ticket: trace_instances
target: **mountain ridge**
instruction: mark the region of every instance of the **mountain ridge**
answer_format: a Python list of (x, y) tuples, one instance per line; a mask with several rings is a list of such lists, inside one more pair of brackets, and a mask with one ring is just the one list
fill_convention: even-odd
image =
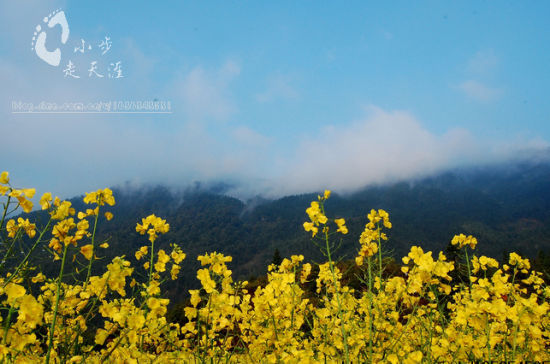
[[(550, 251), (550, 163), (536, 163), (503, 167), (450, 171), (422, 179), (369, 187), (351, 194), (334, 193), (326, 203), (327, 215), (331, 218), (346, 218), (349, 234), (342, 237), (342, 245), (336, 256), (343, 259), (353, 259), (359, 247), (358, 238), (367, 220), (365, 215), (373, 208), (387, 210), (394, 227), (387, 232), (389, 239), (383, 246), (398, 260), (407, 253), (412, 245), (420, 245), (424, 250), (443, 251), (455, 234), (464, 233), (476, 236), (479, 242), (477, 252), (499, 258), (513, 250), (532, 257), (540, 251)], [(259, 197), (245, 201), (219, 193), (220, 189), (211, 190), (201, 187), (179, 192), (162, 185), (126, 190), (119, 187), (112, 188), (117, 204), (108, 208), (115, 216), (111, 222), (101, 217), (97, 232), (97, 241), (108, 240), (110, 248), (102, 252), (107, 263), (114, 256), (123, 255), (132, 260), (135, 251), (149, 242), (135, 231), (136, 223), (152, 213), (168, 221), (171, 230), (161, 237), (155, 248), (169, 250), (169, 243), (178, 243), (189, 257), (182, 265), (182, 278), (167, 284), (169, 298), (181, 300), (186, 291), (197, 286), (196, 271), (199, 266), (196, 257), (206, 252), (216, 251), (233, 256), (232, 268), (237, 279), (264, 274), (276, 248), (285, 257), (295, 254), (303, 254), (307, 260), (321, 262), (324, 258), (310, 240), (312, 235), (304, 231), (302, 224), (308, 219), (305, 210), (313, 200), (317, 200), (317, 193), (294, 195), (271, 200)], [(80, 196), (70, 199), (77, 211), (82, 211), (87, 207)], [(49, 257), (37, 262), (46, 270), (56, 271)], [(47, 219), (43, 212), (35, 212), (36, 216)], [(103, 265), (99, 263), (94, 268), (99, 272)]]

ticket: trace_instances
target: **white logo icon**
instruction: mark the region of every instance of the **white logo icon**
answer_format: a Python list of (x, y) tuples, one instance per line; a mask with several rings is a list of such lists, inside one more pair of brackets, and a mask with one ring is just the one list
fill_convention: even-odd
[[(46, 47), (47, 29), (42, 30), (41, 25), (37, 25), (32, 40), (32, 48), (40, 59), (53, 66), (59, 66), (61, 59), (61, 50), (58, 48), (50, 52)], [(69, 27), (64, 12), (59, 9), (51, 13), (50, 13), (48, 17), (44, 17), (43, 21), (49, 28), (53, 28), (57, 25), (61, 26), (61, 43), (65, 44), (69, 37)]]

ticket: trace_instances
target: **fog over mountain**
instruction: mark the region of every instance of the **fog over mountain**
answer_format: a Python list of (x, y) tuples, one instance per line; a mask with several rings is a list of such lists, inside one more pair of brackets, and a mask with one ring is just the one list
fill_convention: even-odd
[[(343, 259), (353, 259), (359, 247), (358, 238), (367, 221), (366, 214), (372, 209), (384, 209), (389, 212), (393, 228), (387, 232), (389, 239), (383, 246), (386, 253), (398, 260), (407, 253), (413, 244), (435, 252), (446, 249), (453, 236), (460, 233), (471, 234), (478, 238), (477, 254), (486, 254), (501, 259), (507, 252), (516, 251), (533, 258), (540, 252), (550, 251), (550, 163), (543, 159), (535, 161), (451, 170), (423, 178), (370, 186), (352, 193), (342, 194), (335, 190), (326, 204), (328, 218), (345, 218), (350, 233), (342, 237), (341, 246), (335, 255)], [(171, 231), (161, 237), (156, 248), (170, 250), (169, 243), (178, 243), (189, 256), (182, 268), (183, 278), (169, 285), (173, 297), (196, 285), (197, 256), (206, 252), (219, 251), (234, 257), (231, 267), (237, 277), (245, 279), (252, 275), (263, 274), (276, 249), (285, 257), (295, 254), (304, 254), (306, 260), (319, 262), (325, 260), (311, 241), (311, 234), (304, 231), (302, 224), (308, 219), (305, 210), (321, 191), (272, 199), (259, 196), (243, 200), (230, 195), (236, 185), (227, 183), (209, 184), (197, 184), (178, 189), (161, 185), (140, 187), (122, 186), (113, 188), (117, 204), (108, 209), (114, 213), (113, 221), (100, 221), (98, 232), (99, 241), (107, 238), (111, 247), (104, 252), (108, 261), (116, 255), (125, 255), (131, 259), (138, 248), (148, 244), (146, 237), (137, 234), (135, 228), (137, 222), (152, 213), (167, 220)], [(77, 210), (86, 209), (80, 196), (71, 200)], [(46, 256), (42, 262), (45, 269), (56, 269)], [(42, 223), (47, 217), (41, 212), (34, 212)]]

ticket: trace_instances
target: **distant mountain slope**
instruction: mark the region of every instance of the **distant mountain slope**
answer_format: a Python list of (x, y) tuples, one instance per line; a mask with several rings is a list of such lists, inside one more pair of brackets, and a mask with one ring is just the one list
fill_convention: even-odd
[[(479, 252), (499, 258), (507, 251), (519, 251), (532, 257), (540, 250), (550, 251), (550, 164), (526, 164), (481, 168), (449, 172), (420, 180), (368, 188), (348, 196), (333, 195), (326, 204), (329, 217), (345, 217), (350, 231), (342, 240), (339, 256), (354, 257), (358, 247), (358, 239), (366, 221), (366, 214), (373, 208), (382, 208), (389, 212), (393, 227), (388, 233), (390, 239), (385, 245), (399, 258), (407, 253), (411, 245), (420, 245), (426, 250), (443, 250), (456, 233), (471, 234), (479, 238)], [(182, 270), (183, 278), (168, 285), (168, 296), (177, 300), (184, 296), (187, 289), (196, 285), (197, 255), (207, 252), (217, 251), (233, 256), (232, 269), (237, 277), (246, 278), (251, 275), (263, 274), (277, 248), (283, 256), (301, 253), (308, 259), (317, 261), (324, 260), (310, 241), (310, 235), (304, 231), (302, 225), (306, 218), (305, 210), (318, 194), (290, 196), (275, 200), (256, 199), (247, 204), (237, 199), (206, 190), (172, 193), (165, 187), (160, 186), (133, 190), (114, 189), (117, 204), (111, 209), (115, 217), (112, 221), (101, 221), (97, 236), (109, 240), (108, 257), (124, 254), (132, 259), (135, 251), (147, 242), (147, 238), (136, 233), (135, 227), (141, 218), (153, 213), (167, 220), (171, 227), (169, 233), (161, 237), (159, 248), (169, 249), (168, 244), (176, 241), (188, 255)], [(80, 196), (72, 200), (77, 210), (85, 209)], [(56, 269), (49, 263), (44, 265), (45, 269)]]

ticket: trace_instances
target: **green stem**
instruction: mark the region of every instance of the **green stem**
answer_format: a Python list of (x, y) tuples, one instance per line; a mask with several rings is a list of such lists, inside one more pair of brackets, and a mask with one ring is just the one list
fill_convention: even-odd
[(4, 328), (4, 332), (2, 342), (3, 345), (5, 345), (7, 338), (9, 327), (11, 321), (11, 317), (14, 310), (14, 308), (12, 307), (10, 307), (9, 311), (5, 324)]
[[(211, 307), (212, 297), (213, 291), (209, 296), (208, 307), (208, 311), (206, 321), (205, 330), (205, 334), (206, 340), (205, 345), (209, 340), (211, 347), (213, 347), (213, 342), (214, 338), (209, 338), (208, 329), (209, 331), (209, 320), (211, 312)], [(208, 353), (208, 350), (205, 350), (205, 353)]]
[(291, 287), (292, 291), (292, 302), (291, 321), (291, 328), (293, 331), (294, 327), (294, 321), (295, 307), (296, 309), (295, 302), (295, 297), (296, 277), (296, 267), (293, 267), (293, 270), (294, 282)]
[(98, 206), (98, 210), (96, 215), (95, 216), (94, 226), (91, 239), (92, 251), (92, 255), (89, 262), (88, 267), (86, 279), (84, 285), (84, 289), (86, 289), (91, 273), (92, 264), (94, 260), (95, 254), (95, 239), (97, 224), (99, 216), (99, 204)]
[[(6, 262), (8, 259), (12, 254), (13, 249), (15, 245), (15, 244), (22, 234), (21, 229), (19, 229), (16, 233), (15, 237), (13, 237), (13, 238), (6, 253), (5, 252), (4, 258), (1, 264), (0, 265), (0, 271), (2, 271), (4, 269)], [(7, 284), (8, 282), (4, 283)]]
[(382, 258), (381, 239), (381, 234), (380, 229), (379, 222), (377, 222), (378, 244), (379, 260), (379, 274), (380, 284), (382, 284)]
[[(268, 306), (270, 311), (272, 324), (273, 324), (275, 334), (275, 344), (273, 345), (274, 349), (275, 352), (277, 348), (277, 344), (276, 343), (279, 342), (278, 331), (274, 316), (273, 311), (271, 306), (268, 301)], [(280, 357), (279, 352), (276, 352), (277, 359), (277, 363), (281, 362), (280, 361)]]
[(518, 330), (519, 322), (520, 317), (518, 315), (518, 321), (514, 326), (514, 334), (513, 341), (512, 356), (511, 361), (513, 362), (515, 361), (516, 353), (516, 348), (517, 344), (516, 343)]
[(368, 281), (368, 285), (369, 289), (368, 293), (369, 299), (369, 349), (370, 361), (372, 364), (373, 354), (373, 334), (372, 336), (373, 328), (372, 302), (373, 290), (372, 292), (373, 287), (372, 278), (372, 263), (371, 256), (369, 256), (367, 261), (368, 265), (368, 275), (369, 273)]
[(38, 238), (33, 245), (23, 260), (18, 266), (13, 274), (8, 277), (4, 283), (4, 286), (8, 284), (12, 279), (16, 277), (20, 270), (30, 257), (32, 253), (40, 242), (44, 234), (48, 229), (52, 220), (51, 217), (44, 229), (43, 229)]
[(464, 248), (466, 260), (468, 272), (468, 284), (471, 289), (472, 282), (471, 281), (471, 271), (469, 258), (467, 250), (467, 247)]
[(152, 279), (153, 273), (154, 252), (154, 241), (152, 241), (151, 244), (151, 253), (149, 271), (149, 281), (148, 283), (150, 284)]
[(328, 236), (328, 232), (325, 232), (325, 238), (327, 254), (327, 257), (329, 261), (329, 265), (335, 287), (335, 293), (337, 301), (338, 307), (338, 315), (340, 320), (345, 352), (345, 363), (348, 364), (350, 363), (349, 356), (349, 352), (347, 340), (347, 335), (344, 324), (342, 309), (342, 305), (340, 299), (339, 293), (337, 287), (337, 283), (335, 271), (333, 262), (331, 258), (329, 241)]
[[(106, 281), (98, 295), (95, 297), (93, 302), (85, 317), (83, 321), (87, 323), (90, 317), (94, 312), (96, 304), (99, 302), (99, 298), (107, 287), (107, 280), (108, 282), (110, 275), (110, 271), (107, 275), (107, 277)], [(77, 350), (79, 346), (78, 340), (74, 340), (72, 344), (69, 345), (68, 351), (74, 346), (74, 354), (76, 357), (77, 353)], [(78, 330), (77, 332), (79, 336), (82, 333), (80, 329), (80, 326), (78, 326)], [(86, 359), (85, 355), (81, 363)]]
[(275, 320), (272, 308), (268, 301), (268, 306), (271, 314), (271, 318), (274, 329), (276, 341), (278, 342), (279, 341), (278, 334), (278, 329)]
[(46, 357), (46, 364), (49, 364), (50, 357), (53, 344), (53, 339), (55, 328), (56, 321), (58, 310), (60, 294), (63, 275), (65, 264), (68, 247), (68, 245), (65, 245), (62, 259), (60, 271), (57, 284), (57, 288), (55, 305), (54, 309), (52, 322), (50, 330), (49, 338), (48, 349)]
[(5, 219), (11, 198), (12, 197), (8, 195), (8, 199), (6, 203), (5, 205), (4, 203), (4, 209), (2, 217), (0, 221), (0, 230), (2, 229)]
[[(101, 359), (100, 363), (104, 363), (114, 351), (122, 341), (127, 336), (128, 330), (126, 331), (121, 333), (117, 341), (116, 342), (110, 349)], [(111, 329), (113, 332), (118, 329), (122, 329), (124, 328), (119, 325), (119, 323), (115, 323), (115, 324)], [(145, 300), (144, 302), (142, 302), (138, 308), (138, 311), (142, 309), (145, 304)], [(84, 357), (82, 362), (81, 360), (81, 363), (83, 363), (85, 359)]]
[(487, 344), (486, 342), (487, 347), (488, 357), (488, 361), (491, 362), (491, 352), (490, 337), (491, 327), (490, 327), (488, 314), (486, 312), (486, 328)]
[[(345, 363), (348, 364), (350, 363), (349, 354), (349, 350), (347, 340), (347, 335), (344, 324), (342, 309), (342, 305), (340, 299), (339, 293), (337, 287), (337, 283), (334, 265), (332, 260), (331, 255), (328, 230), (324, 230), (325, 237), (326, 251), (330, 269), (333, 280), (335, 287), (335, 293), (337, 301), (338, 307), (338, 316), (340, 320), (341, 326), (341, 330), (344, 344), (345, 356)], [(322, 214), (326, 216), (323, 202), (321, 202), (320, 207)]]

